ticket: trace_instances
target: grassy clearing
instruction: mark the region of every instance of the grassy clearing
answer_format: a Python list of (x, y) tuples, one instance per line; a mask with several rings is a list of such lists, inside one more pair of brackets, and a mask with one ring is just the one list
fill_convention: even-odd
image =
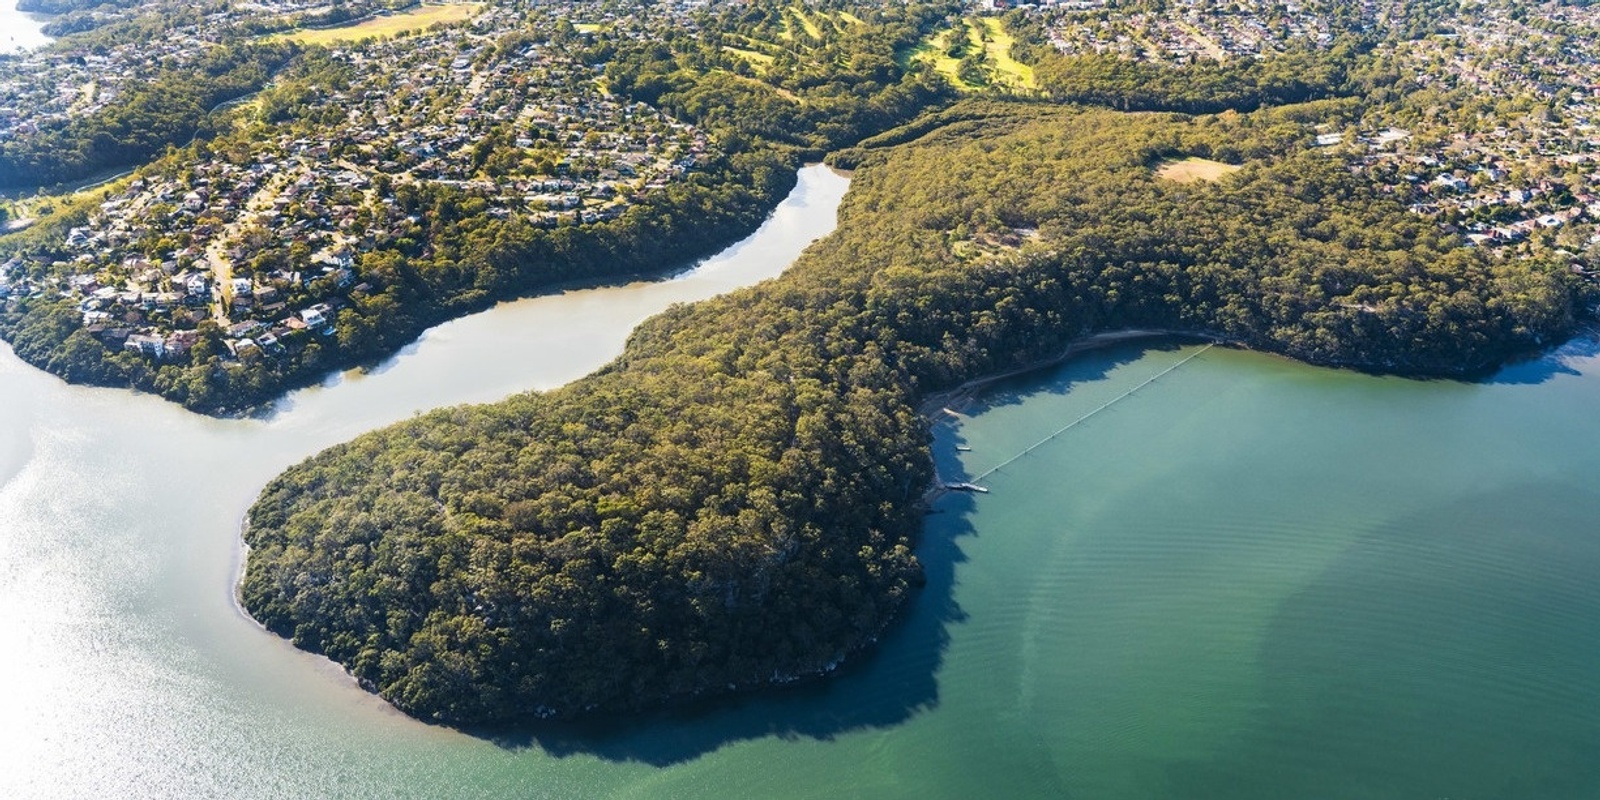
[(722, 49), (739, 57), (748, 63), (758, 71), (764, 71), (772, 64), (774, 57), (765, 53), (724, 45)]
[(959, 36), (965, 38), (965, 53), (983, 51), (990, 76), (989, 83), (1025, 89), (1037, 88), (1033, 69), (1011, 57), (1010, 50), (1015, 38), (1005, 31), (999, 18), (966, 18), (960, 25), (940, 32), (920, 43), (900, 57), (902, 67), (920, 61), (929, 63), (959, 91), (973, 91), (982, 88), (982, 84), (969, 83), (960, 76), (960, 59), (951, 57), (948, 52)]
[(742, 35), (736, 35), (731, 38), (743, 43), (743, 46), (735, 49), (749, 50), (772, 57), (785, 52), (790, 52), (790, 48), (769, 41)]
[(818, 43), (827, 43), (839, 31), (848, 26), (867, 24), (859, 18), (843, 12), (807, 11), (803, 6), (795, 5), (782, 10), (774, 39), (763, 39), (740, 34), (724, 39), (734, 44), (723, 45), (723, 50), (738, 56), (760, 70), (768, 69), (775, 58), (787, 54), (795, 55), (802, 63), (807, 60), (806, 54)]
[(801, 97), (789, 89), (778, 87), (759, 79), (719, 69), (714, 72), (728, 75), (736, 79), (775, 93), (781, 97), (796, 103), (803, 102)]
[(971, 91), (977, 88), (963, 80), (959, 75), (959, 60), (947, 54), (954, 36), (959, 32), (965, 35), (968, 30), (964, 27), (944, 30), (919, 43), (906, 54), (904, 67), (914, 62), (930, 62), (935, 70), (955, 87), (958, 91)]
[(609, 23), (574, 23), (573, 28), (578, 32), (584, 34), (590, 34), (600, 32), (606, 30), (610, 27)]
[(1199, 181), (1217, 181), (1225, 175), (1241, 169), (1240, 165), (1232, 165), (1204, 158), (1191, 157), (1183, 159), (1162, 161), (1157, 167), (1156, 173), (1158, 177), (1180, 183), (1191, 183)]
[(726, 69), (716, 68), (709, 72), (713, 74), (725, 75), (732, 79), (749, 84), (762, 90), (772, 92), (785, 99), (798, 104), (804, 102), (800, 96), (791, 90), (774, 85), (760, 78), (743, 75)]
[(451, 3), (453, 4), (424, 5), (405, 12), (374, 17), (352, 25), (320, 29), (304, 29), (274, 37), (291, 40), (308, 45), (326, 45), (344, 42), (360, 41), (399, 34), (404, 31), (422, 31), (435, 24), (447, 24), (465, 21), (477, 14), (482, 7), (481, 3)]
[(988, 58), (1000, 80), (1020, 88), (1033, 89), (1037, 87), (1032, 67), (1017, 61), (1011, 56), (1010, 52), (1015, 40), (1013, 36), (1004, 30), (1001, 20), (993, 17), (985, 17), (978, 21), (988, 29), (989, 39), (986, 45)]
[(822, 32), (820, 27), (816, 23), (806, 12), (805, 8), (800, 5), (790, 6), (789, 11), (795, 19), (797, 19), (807, 34), (815, 40), (822, 41)]
[(98, 210), (99, 204), (111, 196), (125, 191), (134, 178), (131, 171), (124, 171), (83, 187), (46, 194), (44, 190), (23, 195), (0, 195), (0, 207), (7, 211), (10, 221), (0, 228), (0, 236), (6, 236), (8, 242), (20, 242), (22, 247), (41, 245), (48, 239), (65, 235), (67, 224), (64, 220), (87, 216)]

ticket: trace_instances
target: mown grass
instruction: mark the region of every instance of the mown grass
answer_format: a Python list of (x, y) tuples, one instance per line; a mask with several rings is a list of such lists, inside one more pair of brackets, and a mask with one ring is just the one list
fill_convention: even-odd
[[(809, 11), (799, 4), (784, 9), (780, 19), (775, 41), (743, 35), (735, 35), (732, 39), (741, 42), (744, 46), (724, 45), (722, 49), (744, 59), (759, 71), (765, 72), (775, 57), (787, 52), (800, 55), (815, 42), (826, 42), (838, 31), (850, 26), (866, 25), (859, 17), (845, 12)], [(796, 43), (797, 32), (801, 32), (812, 41)]]
[(723, 50), (738, 56), (747, 62), (758, 71), (763, 72), (775, 61), (773, 56), (761, 52), (724, 45)]
[(1037, 87), (1032, 67), (1017, 61), (1010, 54), (1015, 38), (1005, 30), (1000, 19), (992, 17), (985, 17), (978, 21), (988, 29), (989, 39), (986, 45), (988, 58), (1000, 79), (1019, 88), (1033, 89)]
[(275, 37), (309, 45), (327, 45), (336, 43), (361, 41), (399, 34), (406, 31), (420, 32), (436, 24), (448, 24), (465, 21), (477, 14), (482, 7), (480, 3), (425, 4), (405, 12), (374, 17), (351, 25), (317, 29), (302, 29)]
[(919, 43), (905, 55), (905, 67), (916, 61), (930, 62), (936, 71), (960, 91), (971, 91), (979, 88), (968, 83), (959, 76), (959, 60), (948, 55), (953, 36), (959, 31), (964, 34), (967, 29), (963, 26), (942, 31)]
[(806, 33), (815, 40), (822, 40), (822, 30), (817, 24), (806, 12), (803, 6), (796, 5), (790, 7), (789, 11), (792, 16), (799, 21)]
[[(941, 31), (926, 39), (901, 56), (902, 67), (920, 61), (929, 63), (959, 91), (975, 91), (987, 85), (1001, 84), (1018, 89), (1036, 89), (1037, 85), (1033, 70), (1029, 65), (1017, 61), (1009, 54), (1015, 38), (1004, 30), (1001, 20), (993, 17), (967, 18), (958, 26)], [(965, 37), (965, 54), (982, 48), (989, 76), (987, 83), (973, 84), (960, 76), (960, 58), (950, 57), (949, 52), (958, 37)]]

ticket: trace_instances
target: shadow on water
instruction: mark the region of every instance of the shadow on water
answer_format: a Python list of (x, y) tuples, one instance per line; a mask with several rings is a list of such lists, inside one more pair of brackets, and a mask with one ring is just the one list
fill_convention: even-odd
[[(971, 495), (952, 493), (941, 498), (925, 524), (916, 552), (925, 570), (926, 583), (910, 602), (906, 612), (872, 651), (855, 656), (829, 678), (704, 701), (644, 714), (610, 715), (568, 722), (532, 722), (463, 731), (511, 750), (536, 748), (554, 756), (585, 755), (664, 766), (687, 762), (736, 742), (765, 738), (830, 740), (855, 731), (887, 728), (904, 723), (939, 703), (938, 675), (950, 637), (949, 627), (966, 618), (954, 596), (956, 566), (965, 560), (959, 540), (976, 532), (969, 516), (975, 505)], [(1148, 340), (1111, 346), (1079, 355), (1066, 363), (998, 381), (985, 389), (967, 413), (974, 414), (1022, 402), (1037, 393), (1066, 394), (1152, 352), (1175, 352), (1188, 345), (1180, 340)], [(969, 480), (959, 449), (966, 441), (947, 415), (934, 423), (941, 429), (933, 445), (935, 463), (944, 481)], [(1058, 369), (1056, 380), (1040, 381), (1041, 373)]]
[(1176, 353), (1195, 345), (1194, 340), (1162, 337), (1114, 344), (1079, 354), (1060, 364), (1051, 365), (997, 381), (986, 388), (969, 411), (974, 416), (994, 409), (1024, 404), (1031, 397), (1045, 394), (1063, 396), (1069, 394), (1081, 385), (1105, 380), (1114, 370), (1140, 360), (1153, 353)]
[[(975, 498), (964, 493), (943, 496), (927, 522), (917, 550), (928, 581), (911, 602), (903, 619), (888, 631), (874, 650), (856, 656), (830, 678), (693, 703), (644, 714), (610, 715), (569, 722), (532, 722), (463, 731), (511, 750), (537, 749), (558, 757), (588, 755), (612, 761), (667, 766), (690, 761), (734, 743), (765, 738), (831, 740), (849, 733), (901, 725), (939, 705), (939, 672), (950, 638), (950, 626), (965, 620), (954, 594), (956, 566), (965, 560), (959, 540), (976, 532), (970, 517)], [(1194, 342), (1177, 338), (1119, 343), (1075, 356), (1068, 362), (994, 382), (961, 412), (964, 417), (1020, 404), (1042, 394), (1065, 395), (1107, 379), (1119, 369), (1155, 353), (1179, 354)], [(962, 459), (966, 442), (958, 420), (945, 415), (934, 421), (940, 430), (932, 448), (941, 479), (960, 482), (972, 478)], [(1571, 368), (1561, 362), (1564, 357), (1600, 355), (1600, 343), (1585, 337), (1544, 358), (1506, 369), (1495, 381), (1535, 382)], [(1174, 785), (1196, 789), (1195, 797), (1228, 796), (1214, 792), (1229, 776), (1212, 772), (1222, 764), (1176, 765), (1170, 777)], [(1280, 746), (1283, 737), (1315, 738), (1316, 732), (1294, 729), (1303, 719), (1279, 719), (1262, 749)], [(1290, 658), (1293, 663), (1268, 664), (1268, 669), (1306, 676), (1321, 668), (1293, 658), (1293, 650), (1267, 658)], [(1331, 617), (1321, 627), (1284, 627), (1279, 637), (1315, 635), (1336, 623)], [(1287, 697), (1267, 707), (1293, 709), (1298, 703)], [(1336, 598), (1313, 598), (1318, 606), (1337, 607)], [(1324, 653), (1319, 663), (1335, 663), (1337, 653)], [(1383, 709), (1374, 706), (1365, 712), (1382, 717)], [(1260, 754), (1242, 753), (1244, 760)]]
[[(1600, 500), (1591, 490), (1545, 486), (1464, 497), (1454, 505), (1379, 526), (1278, 610), (1257, 656), (1262, 673), (1260, 711), (1249, 729), (1221, 742), (1210, 758), (1171, 762), (1165, 776), (1173, 796), (1204, 798), (1337, 797), (1375, 790), (1366, 797), (1469, 796), (1473, 786), (1495, 786), (1513, 796), (1594, 796), (1600, 773), (1587, 758), (1591, 748), (1600, 748), (1600, 726), (1586, 715), (1600, 700), (1584, 671), (1600, 648), (1600, 639), (1551, 625), (1551, 614), (1579, 620), (1600, 612), (1600, 595), (1584, 590), (1584, 575), (1600, 568), (1600, 539), (1577, 537)], [(939, 706), (939, 674), (954, 626), (965, 619), (954, 593), (962, 537), (973, 535), (974, 496), (956, 493), (941, 498), (917, 548), (928, 582), (874, 651), (859, 655), (828, 679), (691, 704), (651, 713), (467, 732), (503, 747), (665, 766), (687, 762), (739, 742), (763, 739), (828, 741), (856, 732), (899, 726)], [(1108, 380), (1133, 384), (1146, 376), (1112, 374), (1156, 352), (1176, 359), (1192, 342), (1164, 339), (1117, 344), (987, 386), (962, 412), (963, 417), (1018, 405), (1041, 395), (1066, 395)], [(1600, 356), (1600, 341), (1587, 334), (1538, 359), (1508, 367), (1489, 380), (1496, 383), (1537, 383), (1574, 371), (1571, 360)], [(958, 418), (942, 415), (932, 449), (943, 480), (966, 481), (981, 464), (963, 465), (965, 438)], [(1532, 496), (1541, 507), (1571, 510), (1557, 531), (1529, 526), (1517, 516)]]
[(358, 375), (367, 376), (374, 376), (383, 374), (390, 371), (404, 359), (417, 353), (420, 348), (422, 336), (427, 334), (424, 332), (394, 353), (373, 364), (355, 368)]
[[(953, 597), (956, 564), (964, 560), (957, 540), (973, 531), (962, 513), (931, 518), (916, 549), (925, 569), (926, 583), (912, 599), (903, 617), (885, 633), (875, 649), (855, 656), (828, 679), (805, 682), (639, 714), (606, 716), (569, 722), (534, 722), (505, 727), (472, 729), (463, 731), (513, 750), (536, 748), (555, 756), (590, 755), (613, 761), (632, 761), (661, 767), (689, 761), (739, 741), (765, 738), (830, 740), (850, 732), (899, 725), (936, 706), (939, 700), (937, 676), (949, 638), (948, 627), (965, 617)], [(952, 498), (944, 504), (962, 512), (970, 508), (971, 498)]]
[[(949, 627), (965, 618), (954, 596), (956, 566), (964, 560), (959, 540), (975, 532), (970, 518), (974, 497), (951, 493), (938, 500), (936, 511), (927, 518), (917, 550), (927, 581), (909, 604), (905, 614), (872, 651), (856, 656), (829, 678), (706, 701), (643, 714), (606, 716), (569, 722), (531, 722), (508, 727), (469, 729), (468, 733), (513, 750), (536, 748), (556, 756), (583, 755), (664, 766), (690, 761), (735, 742), (765, 738), (830, 740), (855, 731), (881, 729), (903, 724), (939, 703), (938, 675), (950, 637)], [(1041, 386), (1040, 372), (1009, 378), (986, 388), (970, 414), (1022, 402), (1028, 394), (1043, 392), (1066, 394), (1079, 385), (1100, 380), (1112, 371), (1153, 351), (1177, 351), (1182, 342), (1159, 340), (1118, 345), (1086, 353), (1059, 367), (1060, 377)], [(942, 480), (959, 481), (970, 478), (960, 459), (961, 433), (948, 416), (934, 421), (941, 428), (932, 448)]]
[(1507, 385), (1532, 385), (1544, 383), (1558, 376), (1575, 376), (1581, 374), (1580, 370), (1571, 365), (1569, 361), (1575, 359), (1592, 359), (1600, 355), (1600, 332), (1591, 331), (1580, 334), (1559, 347), (1522, 362), (1510, 364), (1500, 370), (1487, 380), (1488, 383)]

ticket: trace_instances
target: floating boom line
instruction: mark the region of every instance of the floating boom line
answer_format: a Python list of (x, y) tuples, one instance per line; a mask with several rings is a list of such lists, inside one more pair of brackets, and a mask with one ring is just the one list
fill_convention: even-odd
[(1204, 347), (1100, 406), (1086, 413), (1013, 456), (971, 479), (971, 484), (976, 484), (996, 472), (1023, 457), (1069, 430), (1133, 394), (1151, 383), (1177, 369), (1215, 346), (1215, 343), (1208, 343)]

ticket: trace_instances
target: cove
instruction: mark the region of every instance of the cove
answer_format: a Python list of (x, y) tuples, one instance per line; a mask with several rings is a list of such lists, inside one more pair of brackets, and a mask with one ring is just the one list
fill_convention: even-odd
[[(918, 544), (929, 582), (875, 651), (831, 681), (651, 716), (572, 727), (463, 732), (418, 724), (350, 683), (340, 670), (258, 629), (232, 607), (239, 517), (265, 481), (309, 453), (426, 408), (562, 384), (614, 357), (636, 318), (718, 289), (674, 292), (721, 269), (715, 262), (677, 280), (525, 300), (437, 328), (384, 367), (291, 395), (266, 419), (218, 420), (191, 415), (153, 397), (68, 386), (0, 351), (0, 660), (4, 797), (1071, 797), (1104, 798), (1584, 797), (1599, 794), (1600, 701), (1590, 676), (1599, 649), (1595, 525), (1600, 348), (1585, 340), (1480, 383), (1379, 378), (1214, 347), (984, 479), (990, 495), (946, 495)], [(943, 475), (973, 477), (1193, 354), (1199, 348), (1140, 343), (1086, 353), (1059, 367), (1000, 383), (934, 433)], [(813, 167), (764, 231), (727, 254), (734, 284), (777, 273), (807, 241), (830, 230), (844, 179)], [(664, 293), (634, 307), (629, 297)]]
[(941, 775), (942, 795), (1093, 798), (1584, 797), (1600, 795), (1600, 768), (1582, 754), (1600, 744), (1600, 693), (1591, 677), (1600, 637), (1591, 621), (1600, 609), (1600, 539), (1594, 399), (1600, 391), (1595, 341), (1579, 340), (1544, 359), (1506, 369), (1488, 382), (1418, 381), (1308, 368), (1279, 358), (1215, 347), (1119, 345), (995, 388), (963, 418), (941, 422), (937, 450), (944, 475), (978, 475), (1109, 401), (1113, 404), (984, 479), (991, 494), (946, 496), (926, 538), (957, 552), (952, 635), (941, 666), (939, 719), (994, 720), (988, 726), (945, 724), (937, 740), (984, 770)]

